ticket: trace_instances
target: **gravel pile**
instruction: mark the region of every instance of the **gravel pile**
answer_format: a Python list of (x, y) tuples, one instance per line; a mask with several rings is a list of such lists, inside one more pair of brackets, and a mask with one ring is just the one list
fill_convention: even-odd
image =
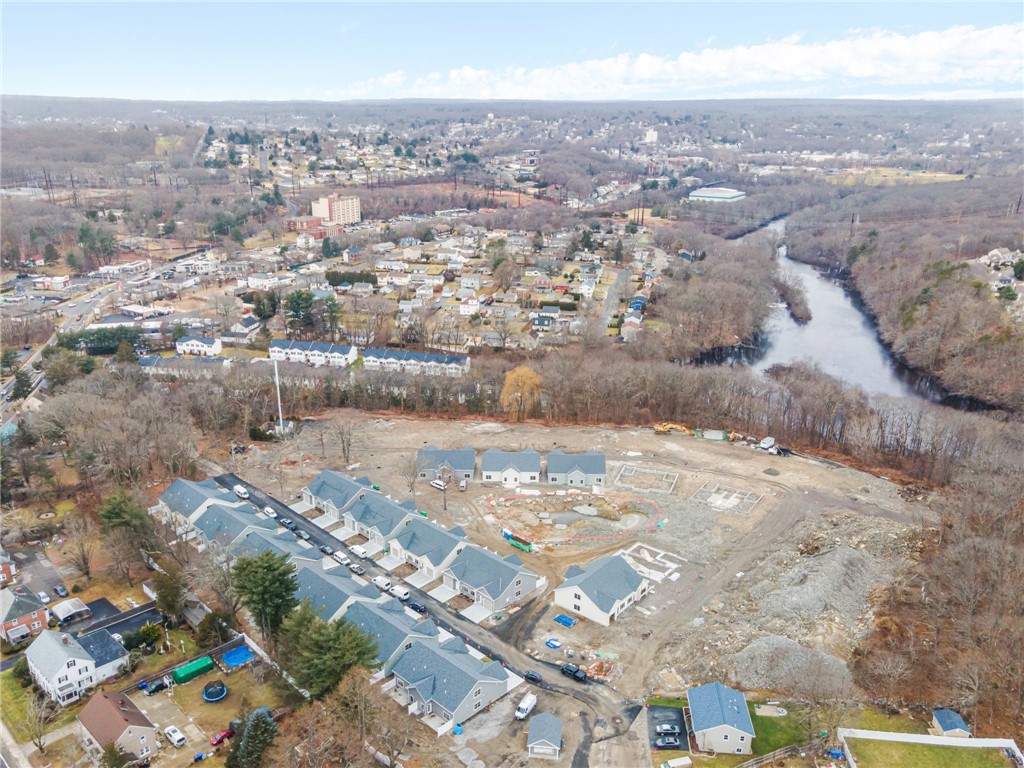
[[(832, 616), (843, 622), (854, 622), (864, 610), (870, 588), (881, 576), (873, 558), (863, 552), (843, 546), (812, 558), (805, 558), (801, 568), (793, 568), (777, 576), (778, 587), (767, 595), (759, 595), (762, 609), (776, 617), (786, 619), (804, 619), (822, 615)], [(763, 592), (764, 583), (755, 588), (757, 592)]]
[(729, 665), (730, 680), (741, 689), (787, 690), (793, 687), (795, 681), (812, 672), (816, 676), (851, 683), (850, 673), (842, 661), (830, 655), (804, 647), (789, 638), (778, 636), (766, 636), (756, 640), (731, 658)]

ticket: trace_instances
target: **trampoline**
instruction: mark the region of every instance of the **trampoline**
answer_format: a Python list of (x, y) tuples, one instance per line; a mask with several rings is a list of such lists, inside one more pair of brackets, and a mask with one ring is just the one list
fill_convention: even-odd
[(212, 703), (222, 701), (228, 694), (228, 688), (222, 681), (217, 680), (207, 684), (203, 689), (203, 697), (204, 701)]
[(254, 658), (253, 652), (246, 646), (242, 645), (225, 653), (220, 657), (222, 662), (228, 669), (232, 669), (243, 666)]

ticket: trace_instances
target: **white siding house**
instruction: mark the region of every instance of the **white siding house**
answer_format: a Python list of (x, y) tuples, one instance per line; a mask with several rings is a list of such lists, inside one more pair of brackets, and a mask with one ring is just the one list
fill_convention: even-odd
[(217, 356), (221, 354), (222, 350), (222, 345), (220, 339), (204, 337), (183, 336), (176, 341), (176, 350), (178, 354), (186, 355), (209, 356)]
[(695, 740), (700, 751), (733, 754), (752, 754), (752, 741), (755, 735), (749, 712), (743, 693), (716, 682), (689, 689), (687, 694)]
[(497, 482), (507, 485), (515, 485), (540, 482), (541, 472), (540, 454), (531, 448), (521, 451), (507, 452), (494, 448), (486, 450), (482, 455), (481, 460), (482, 481), (487, 482)]
[(599, 558), (584, 568), (570, 565), (563, 583), (554, 589), (554, 604), (603, 626), (609, 626), (611, 621), (616, 619), (630, 606), (640, 601), (648, 592), (650, 587), (649, 580), (637, 573), (621, 555)]

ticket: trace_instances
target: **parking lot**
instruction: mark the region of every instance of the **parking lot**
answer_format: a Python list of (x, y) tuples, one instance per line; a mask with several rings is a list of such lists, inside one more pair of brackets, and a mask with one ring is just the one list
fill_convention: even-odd
[(58, 585), (65, 586), (60, 571), (50, 562), (43, 549), (36, 547), (25, 547), (10, 551), (18, 570), (17, 579), (20, 584), (33, 593), (44, 592), (52, 599), (57, 599), (53, 589)]
[[(679, 739), (679, 746), (666, 748), (668, 749), (688, 751), (683, 711), (682, 707), (650, 705), (648, 709), (648, 727), (650, 746), (652, 750), (660, 749), (656, 746), (657, 739), (671, 736)], [(674, 726), (678, 732), (670, 734), (658, 732), (659, 725), (663, 728)]]

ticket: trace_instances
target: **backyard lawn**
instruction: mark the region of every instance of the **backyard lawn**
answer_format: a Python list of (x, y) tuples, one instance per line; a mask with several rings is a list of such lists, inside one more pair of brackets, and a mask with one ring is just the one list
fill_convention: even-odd
[[(19, 743), (26, 743), (31, 739), (31, 735), (26, 725), (26, 719), (31, 688), (23, 688), (14, 677), (13, 671), (9, 671), (0, 674), (0, 700), (2, 704), (0, 711), (3, 721)], [(46, 731), (50, 732), (74, 721), (84, 704), (79, 704), (65, 708), (59, 712), (56, 718), (46, 725)]]
[(963, 747), (953, 747), (919, 744), (909, 744), (861, 739), (847, 739), (848, 745), (860, 768), (1009, 768), (1010, 763), (1000, 750)]
[(860, 709), (849, 713), (841, 723), (842, 727), (861, 729), (904, 733), (927, 734), (928, 730), (928, 724), (921, 720), (916, 720), (907, 715), (886, 715), (878, 709), (869, 705), (865, 705)]

